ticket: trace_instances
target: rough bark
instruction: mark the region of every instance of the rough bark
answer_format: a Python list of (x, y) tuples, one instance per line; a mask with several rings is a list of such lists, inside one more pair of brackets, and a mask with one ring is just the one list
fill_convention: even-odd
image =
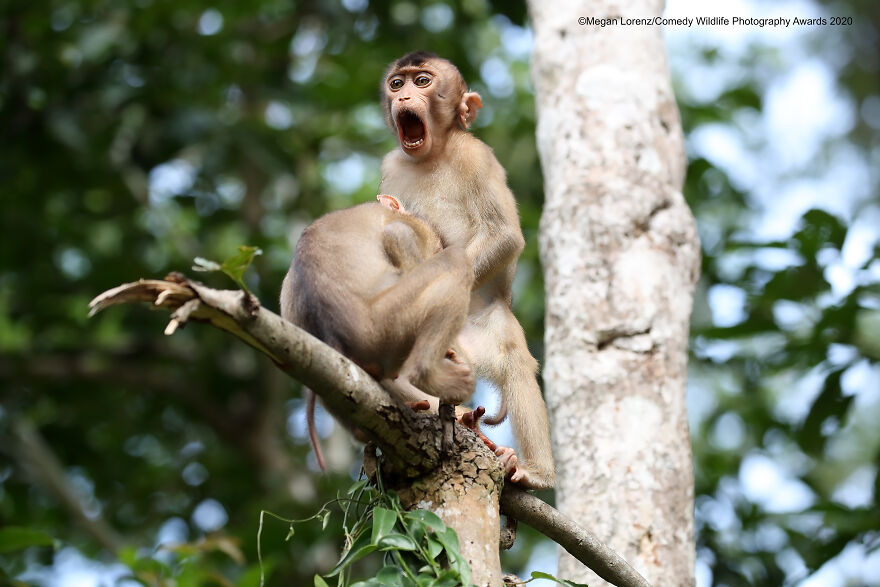
[[(692, 585), (694, 568), (692, 467), (686, 413), (685, 394), (688, 324), (699, 263), (699, 249), (694, 220), (681, 194), (685, 169), (683, 136), (666, 65), (660, 26), (581, 26), (578, 17), (648, 17), (662, 14), (663, 1), (542, 3), (532, 0), (529, 5), (535, 37), (532, 67), (538, 110), (538, 144), (546, 185), (540, 244), (546, 287), (546, 360), (543, 372), (557, 464), (557, 508), (583, 525), (588, 525), (655, 585)], [(559, 575), (593, 585), (604, 584), (572, 557), (561, 552)]]
[[(380, 447), (386, 460), (382, 473), (399, 490), (404, 506), (430, 509), (439, 515), (460, 537), (460, 551), (472, 568), (471, 582), (482, 587), (500, 587), (502, 580), (499, 555), (499, 492), (504, 483), (501, 463), (473, 431), (455, 424), (454, 451), (442, 451), (440, 422), (435, 415), (415, 412), (392, 399), (369, 375), (339, 353), (260, 305), (253, 296), (242, 291), (215, 290), (189, 280), (177, 273), (163, 280), (141, 280), (106, 291), (90, 302), (91, 314), (118, 303), (145, 302), (173, 311), (165, 334), (170, 334), (189, 321), (207, 322), (230, 333), (262, 352), (284, 371), (302, 381), (323, 398), (325, 406), (350, 428), (356, 428)], [(626, 562), (587, 532), (538, 499), (508, 486), (503, 493), (514, 515), (565, 545), (577, 558), (620, 587), (647, 585)], [(368, 461), (364, 467), (375, 469)]]

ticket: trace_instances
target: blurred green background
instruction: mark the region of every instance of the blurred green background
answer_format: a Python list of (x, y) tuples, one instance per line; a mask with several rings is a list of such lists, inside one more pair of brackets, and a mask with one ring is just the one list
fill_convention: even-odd
[[(310, 516), (358, 474), (355, 446), (335, 431), (327, 441), (334, 472), (317, 474), (305, 439), (299, 387), (252, 350), (214, 329), (192, 326), (166, 338), (161, 334), (167, 316), (140, 308), (117, 308), (87, 320), (87, 302), (117, 284), (190, 268), (194, 256), (222, 260), (243, 243), (263, 249), (247, 276), (248, 285), (267, 307), (277, 311), (277, 295), (298, 234), (316, 215), (375, 197), (380, 157), (395, 146), (378, 106), (379, 78), (388, 62), (410, 50), (427, 49), (453, 60), (485, 103), (473, 131), (493, 148), (518, 199), (527, 244), (515, 283), (515, 304), (535, 356), (542, 357), (543, 289), (537, 257), (537, 229), (543, 195), (534, 137), (535, 113), (528, 63), (532, 40), (524, 3), (469, 0), (457, 4), (346, 0), (340, 2), (46, 1), (7, 0), (0, 8), (0, 491), (0, 576), (45, 585), (89, 585), (130, 576), (188, 584), (257, 584), (256, 533), (262, 508), (293, 519)], [(880, 585), (880, 512), (877, 505), (880, 442), (880, 263), (878, 259), (880, 130), (878, 14), (871, 1), (843, 3), (792, 2), (775, 5), (788, 15), (853, 15), (854, 25), (776, 30), (669, 30), (670, 63), (688, 143), (690, 165), (685, 193), (699, 223), (705, 260), (693, 320), (689, 402), (697, 479), (698, 585)], [(312, 574), (332, 568), (342, 542), (339, 524), (302, 523), (288, 543), (285, 523), (267, 521), (262, 534), (269, 584), (310, 585)], [(552, 547), (526, 529), (504, 562), (507, 571), (554, 570)], [(681, 0), (668, 9), (692, 17), (702, 9)], [(223, 276), (201, 275), (211, 286), (233, 287)], [(770, 9), (748, 1), (738, 9), (759, 13)], [(54, 545), (21, 548), (48, 535)], [(169, 541), (189, 546), (155, 550)]]

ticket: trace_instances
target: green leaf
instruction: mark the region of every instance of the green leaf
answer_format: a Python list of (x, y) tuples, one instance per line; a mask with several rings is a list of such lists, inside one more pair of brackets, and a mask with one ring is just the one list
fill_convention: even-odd
[(403, 579), (404, 576), (401, 570), (397, 567), (388, 565), (379, 570), (375, 578), (384, 587), (403, 587), (404, 584)]
[(321, 576), (316, 574), (314, 577), (314, 587), (330, 587), (327, 583)]
[(377, 550), (377, 546), (369, 543), (370, 536), (365, 531), (357, 539), (349, 550), (344, 554), (342, 558), (332, 570), (325, 576), (330, 577), (335, 576), (348, 566), (366, 556)]
[(385, 536), (391, 532), (397, 519), (396, 512), (382, 507), (376, 507), (373, 511), (373, 523), (371, 544), (377, 544)]
[(798, 434), (799, 443), (807, 453), (816, 455), (820, 454), (824, 449), (827, 438), (822, 431), (824, 423), (831, 418), (836, 418), (841, 425), (846, 414), (855, 396), (842, 396), (841, 377), (846, 367), (832, 372), (826, 378), (822, 391), (814, 402)]
[(459, 555), (460, 551), (459, 541), (456, 532), (451, 528), (446, 528), (443, 532), (436, 532), (436, 537), (450, 554)]
[(433, 559), (436, 559), (443, 550), (443, 545), (434, 538), (429, 536), (427, 539), (427, 544), (429, 556)]
[(238, 247), (238, 253), (224, 260), (220, 268), (223, 272), (236, 282), (241, 288), (247, 291), (243, 281), (243, 275), (252, 262), (255, 257), (262, 254), (262, 250), (259, 247), (242, 245)]
[(439, 576), (427, 584), (431, 587), (457, 587), (463, 584), (468, 585), (468, 582), (462, 580), (458, 573), (452, 570), (446, 569)]
[(413, 539), (403, 534), (391, 534), (381, 538), (378, 542), (379, 549), (383, 551), (393, 550), (414, 551), (419, 548)]
[(23, 527), (5, 527), (0, 530), (0, 552), (11, 552), (35, 546), (50, 546), (54, 543), (51, 536), (42, 531)]
[(553, 581), (558, 584), (563, 585), (567, 587), (590, 587), (586, 584), (578, 583), (572, 581), (566, 580), (561, 580), (550, 574), (537, 571), (533, 571), (531, 574), (531, 579), (544, 579)]
[(214, 261), (200, 257), (194, 258), (192, 268), (194, 271), (205, 272), (221, 271), (229, 277), (243, 290), (248, 291), (244, 283), (243, 278), (244, 273), (250, 265), (255, 257), (262, 254), (262, 250), (259, 247), (242, 245), (238, 247), (238, 253), (232, 256), (227, 258), (220, 264)]
[(362, 489), (367, 485), (368, 481), (367, 479), (360, 479), (354, 483), (346, 490), (346, 494), (350, 496), (354, 494)]
[(407, 518), (420, 521), (436, 532), (445, 532), (446, 526), (440, 517), (432, 511), (419, 509), (417, 510), (410, 511), (405, 514)]

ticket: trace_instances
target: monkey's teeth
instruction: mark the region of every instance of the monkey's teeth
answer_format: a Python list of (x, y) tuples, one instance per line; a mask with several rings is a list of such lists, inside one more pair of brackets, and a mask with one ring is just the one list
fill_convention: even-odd
[(415, 148), (421, 146), (424, 142), (424, 138), (421, 138), (415, 141), (411, 141), (405, 140), (404, 143), (407, 148)]

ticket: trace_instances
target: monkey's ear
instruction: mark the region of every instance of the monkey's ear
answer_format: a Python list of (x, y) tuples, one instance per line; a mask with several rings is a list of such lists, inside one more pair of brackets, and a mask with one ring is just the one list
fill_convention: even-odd
[(463, 129), (468, 129), (476, 117), (479, 110), (482, 106), (482, 100), (478, 93), (474, 92), (467, 92), (462, 97), (461, 103), (458, 108), (459, 121)]
[(377, 200), (384, 206), (390, 209), (400, 211), (401, 207), (399, 200), (393, 196), (385, 194), (377, 194)]

